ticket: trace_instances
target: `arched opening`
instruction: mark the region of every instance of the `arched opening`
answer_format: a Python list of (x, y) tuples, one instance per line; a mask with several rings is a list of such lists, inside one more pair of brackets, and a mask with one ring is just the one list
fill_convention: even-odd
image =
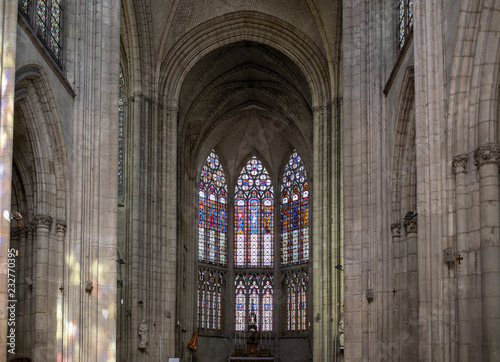
[[(192, 281), (198, 284), (189, 291), (190, 280), (178, 288), (187, 302), (193, 305), (192, 330), (197, 330), (199, 343), (204, 352), (199, 358), (213, 361), (214, 355), (224, 361), (231, 356), (279, 356), (289, 361), (299, 361), (309, 357), (312, 332), (310, 325), (312, 297), (309, 279), (309, 229), (303, 227), (305, 217), (308, 224), (308, 204), (303, 203), (309, 192), (305, 170), (312, 165), (312, 96), (307, 79), (296, 65), (284, 54), (267, 45), (250, 41), (241, 41), (218, 48), (200, 59), (187, 74), (179, 94), (179, 168), (184, 176), (179, 184), (182, 209), (179, 234), (186, 247), (186, 258)], [(288, 226), (283, 233), (283, 214)], [(189, 209), (188, 204), (199, 205)]]

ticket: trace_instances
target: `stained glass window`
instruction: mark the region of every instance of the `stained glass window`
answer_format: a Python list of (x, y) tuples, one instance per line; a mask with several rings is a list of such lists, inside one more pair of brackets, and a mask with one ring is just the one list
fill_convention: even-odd
[(262, 305), (262, 331), (272, 331), (273, 323), (273, 287), (270, 280), (266, 280), (265, 284), (263, 288)]
[(287, 298), (286, 326), (288, 331), (293, 332), (305, 331), (309, 329), (308, 324), (308, 288), (309, 276), (307, 270), (299, 270), (301, 271), (286, 272), (283, 276), (284, 285)]
[(208, 330), (220, 331), (222, 328), (222, 303), (223, 287), (225, 283), (225, 273), (204, 268), (200, 268), (198, 272), (198, 290), (197, 294), (198, 318), (198, 328)]
[(410, 34), (413, 28), (413, 0), (398, 0), (398, 39), (399, 49), (402, 49), (407, 41)]
[(309, 259), (309, 194), (307, 176), (302, 160), (296, 151), (294, 151), (289, 159), (284, 172), (281, 187), (281, 266), (286, 266), (307, 263)]
[(29, 17), (30, 16), (31, 0), (19, 0), (18, 4), (19, 8), (19, 9), (23, 14), (25, 17)]
[(405, 0), (399, 0), (398, 13), (399, 41), (399, 46), (401, 49), (405, 42), (406, 29), (405, 20)]
[(202, 168), (199, 186), (199, 202), (198, 225), (198, 262), (227, 266), (227, 186), (224, 171), (217, 155), (213, 149), (206, 160)]
[(49, 47), (52, 52), (57, 60), (60, 60), (61, 42), (61, 0), (52, 0), (51, 12), (50, 19), (50, 38)]
[(48, 16), (49, 11), (48, 9), (48, 5), (46, 0), (37, 0), (37, 8), (36, 25), (37, 33), (45, 42), (47, 39), (47, 34)]
[(60, 64), (62, 59), (61, 55), (61, 37), (62, 15), (62, 0), (18, 0), (18, 7), (21, 13), (28, 21), (55, 60)]
[(234, 235), (235, 239), (234, 247), (235, 263), (236, 267), (272, 268), (274, 264), (274, 247), (273, 243), (274, 221), (274, 212), (273, 189), (269, 175), (267, 171), (259, 160), (254, 156), (246, 165), (242, 170), (238, 179), (235, 191)]
[(241, 274), (236, 274), (235, 281), (235, 331), (248, 331), (249, 326), (253, 325), (257, 331), (273, 331), (273, 278), (272, 274), (261, 274), (255, 273)]
[(120, 70), (119, 77), (119, 100), (118, 109), (119, 113), (118, 132), (118, 194), (121, 198), (124, 194), (124, 164), (125, 142), (125, 133), (126, 101), (125, 83), (124, 76), (122, 70)]
[(235, 279), (235, 291), (236, 289), (235, 296), (235, 331), (246, 331), (246, 290), (244, 277), (240, 273)]

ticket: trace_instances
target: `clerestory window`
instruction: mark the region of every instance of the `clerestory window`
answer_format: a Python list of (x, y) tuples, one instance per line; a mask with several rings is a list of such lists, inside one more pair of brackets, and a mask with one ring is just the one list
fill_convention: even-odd
[(58, 64), (61, 65), (62, 61), (61, 33), (62, 25), (62, 0), (19, 0), (18, 5), (19, 11), (26, 19), (38, 37)]
[(398, 0), (398, 42), (400, 51), (408, 41), (413, 29), (413, 0)]

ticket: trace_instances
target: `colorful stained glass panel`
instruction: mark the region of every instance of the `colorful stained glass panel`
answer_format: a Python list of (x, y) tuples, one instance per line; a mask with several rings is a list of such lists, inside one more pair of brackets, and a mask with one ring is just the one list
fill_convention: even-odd
[(199, 262), (224, 266), (227, 265), (227, 188), (225, 176), (222, 166), (218, 157), (214, 150), (212, 150), (206, 160), (202, 168), (199, 185), (198, 196), (198, 259)]
[(29, 0), (18, 0), (19, 8), (23, 14), (29, 18), (30, 13), (31, 1)]
[(44, 40), (48, 39), (47, 38), (47, 34), (48, 14), (47, 1), (43, 0), (38, 0), (37, 3), (37, 15), (36, 19), (37, 31), (38, 35)]
[(260, 161), (254, 156), (243, 168), (236, 182), (235, 193), (234, 234), (235, 235), (234, 248), (234, 252), (235, 258), (234, 262), (236, 267), (272, 268), (274, 264), (274, 246), (273, 242), (274, 238), (274, 219), (273, 188), (271, 184), (271, 180), (267, 171)]
[(281, 189), (281, 266), (286, 266), (307, 263), (309, 260), (309, 245), (308, 228), (309, 224), (308, 213), (308, 192), (307, 175), (302, 160), (295, 150), (290, 157), (283, 175)]

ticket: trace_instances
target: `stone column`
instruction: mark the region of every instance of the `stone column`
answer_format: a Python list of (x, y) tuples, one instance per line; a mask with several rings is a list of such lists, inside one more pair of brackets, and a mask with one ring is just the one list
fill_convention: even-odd
[(18, 2), (13, 0), (0, 0), (0, 21), (0, 39), (2, 39), (0, 51), (0, 173), (0, 278), (0, 352), (1, 360), (5, 360), (7, 353), (7, 323), (8, 319), (7, 308), (7, 287), (8, 269), (7, 264), (10, 234), (10, 219), (9, 215), (11, 204), (12, 158), (13, 132), (14, 96), (15, 78), (15, 67)]
[(64, 330), (63, 319), (64, 312), (63, 308), (64, 288), (64, 244), (67, 222), (63, 220), (56, 220), (56, 233), (57, 247), (56, 251), (57, 259), (57, 264), (56, 285), (54, 286), (58, 289), (51, 292), (57, 293), (56, 304), (56, 352), (59, 361), (59, 356), (63, 361), (63, 334)]
[(405, 221), (404, 225), (406, 233), (406, 252), (404, 264), (406, 265), (405, 269), (406, 295), (405, 318), (400, 321), (405, 325), (405, 329), (406, 333), (402, 342), (401, 356), (410, 361), (418, 360), (418, 335), (419, 322), (418, 315), (418, 258), (417, 219), (415, 218), (409, 221)]
[(467, 182), (466, 177), (468, 170), (468, 166), (469, 156), (464, 154), (454, 157), (452, 165), (452, 170), (455, 176), (456, 192), (456, 232), (457, 236), (456, 257), (465, 258), (464, 262), (457, 263), (457, 323), (457, 329), (458, 349), (457, 354), (459, 361), (469, 361), (470, 330), (469, 329), (469, 309), (468, 264), (467, 260), (468, 248), (467, 196)]
[(48, 339), (48, 298), (47, 294), (48, 288), (49, 247), (49, 235), (53, 220), (50, 216), (44, 215), (39, 215), (34, 218), (36, 225), (36, 260), (34, 280), (35, 300), (35, 323), (34, 328), (35, 332), (34, 351), (34, 355), (42, 359), (47, 359)]
[(26, 281), (27, 261), (26, 251), (27, 237), (27, 233), (24, 228), (20, 230), (19, 242), (18, 246), (19, 250), (16, 267), (17, 273), (16, 281), (18, 284), (18, 290), (16, 294), (17, 304), (17, 312), (18, 320), (16, 324), (17, 329), (16, 332), (18, 336), (23, 335), (22, 342), (18, 337), (19, 342), (16, 347), (17, 352), (26, 353), (26, 332), (28, 328), (26, 321), (27, 290), (28, 286)]
[(33, 284), (34, 274), (34, 263), (35, 255), (34, 240), (35, 224), (31, 223), (25, 227), (26, 233), (26, 277), (28, 277), (31, 284), (32, 285), (28, 285), (26, 295), (26, 339), (27, 351), (33, 350), (34, 346), (34, 330), (32, 327), (34, 324), (34, 288)]
[[(393, 246), (394, 279), (394, 290), (399, 291), (402, 289), (402, 281), (403, 275), (401, 268), (401, 242), (402, 244), (401, 230), (402, 226), (400, 222), (391, 224), (391, 230)], [(405, 334), (404, 329), (403, 331), (404, 326), (401, 322), (402, 318), (403, 318), (401, 308), (400, 298), (393, 295), (394, 299), (393, 308), (395, 312), (393, 319), (393, 337), (390, 341), (395, 351), (395, 357), (400, 357), (402, 352), (401, 339)]]
[[(163, 275), (162, 287), (165, 294), (164, 303), (165, 310), (176, 311), (176, 278), (179, 276), (173, 272), (177, 263), (178, 246), (177, 243), (177, 189), (177, 172), (178, 168), (177, 161), (177, 151), (178, 147), (177, 140), (177, 130), (178, 108), (170, 104), (163, 112), (163, 119), (167, 119), (166, 124), (162, 131), (164, 138), (166, 147), (162, 149), (165, 166), (161, 177), (162, 181), (162, 188), (168, 195), (167, 202), (162, 204), (162, 215), (165, 221), (162, 234), (165, 238), (163, 245), (165, 253), (163, 254), (166, 262), (170, 267)], [(168, 320), (164, 330), (164, 344), (162, 348), (166, 350), (176, 351), (180, 355), (187, 354), (187, 344), (193, 335), (187, 336), (176, 328), (178, 315), (176, 312), (174, 318)], [(176, 340), (181, 344), (175, 345), (176, 335), (180, 337)], [(194, 310), (190, 313), (193, 317)]]
[(65, 26), (69, 37), (65, 54), (65, 65), (70, 83), (78, 90), (73, 105), (72, 139), (73, 155), (69, 172), (71, 176), (70, 208), (68, 218), (70, 222), (65, 250), (66, 254), (65, 311), (64, 322), (72, 331), (64, 342), (64, 359), (71, 360), (107, 361), (116, 359), (116, 305), (118, 166), (118, 120), (120, 41), (120, 2), (108, 0), (68, 1)]
[(481, 146), (474, 152), (475, 164), (478, 168), (480, 193), (480, 238), (481, 260), (481, 297), (483, 360), (496, 360), (500, 355), (500, 235), (499, 175), (500, 153), (500, 145), (494, 143)]

